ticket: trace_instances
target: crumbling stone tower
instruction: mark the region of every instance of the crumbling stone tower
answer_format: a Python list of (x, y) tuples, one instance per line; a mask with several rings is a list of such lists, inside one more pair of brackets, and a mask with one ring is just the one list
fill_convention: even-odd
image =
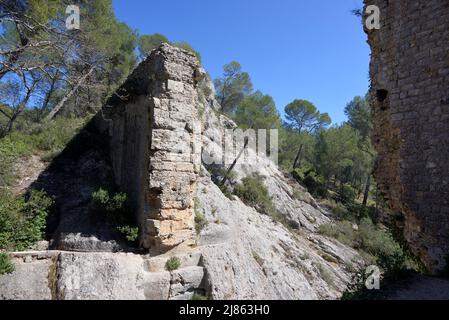
[(145, 248), (164, 251), (192, 239), (194, 235), (194, 218), (193, 197), (196, 179), (200, 164), (200, 125), (197, 107), (198, 103), (196, 85), (204, 76), (204, 72), (200, 67), (197, 58), (190, 52), (165, 44), (152, 52), (149, 57), (136, 68), (127, 80), (109, 100), (97, 117), (98, 123), (103, 132), (107, 132), (110, 147), (111, 159), (116, 184), (127, 194), (139, 224), (141, 245)]
[(373, 102), (374, 134), (373, 140), (379, 155), (376, 171), (377, 182), (389, 204), (393, 214), (389, 217), (402, 232), (414, 253), (418, 255), (429, 269), (435, 273), (444, 269), (449, 250), (449, 0), (365, 0), (365, 5), (377, 5), (380, 10), (380, 30), (366, 30), (372, 51), (370, 70), (371, 82), (371, 95)]

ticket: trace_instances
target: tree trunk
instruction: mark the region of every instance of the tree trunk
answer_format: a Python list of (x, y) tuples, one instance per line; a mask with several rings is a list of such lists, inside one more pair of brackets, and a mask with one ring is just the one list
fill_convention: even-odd
[(243, 148), (242, 148), (234, 161), (227, 171), (221, 182), (221, 185), (225, 185), (225, 184), (227, 181), (230, 173), (231, 173), (244, 151), (247, 147), (249, 143), (249, 138), (245, 136), (245, 140)]
[(370, 187), (371, 185), (371, 175), (369, 174), (367, 178), (365, 188), (363, 200), (363, 207), (366, 207), (368, 199)]
[(303, 145), (302, 143), (299, 149), (295, 158), (293, 166), (293, 170), (297, 169), (296, 168), (300, 167), (301, 163), (301, 159), (303, 147)]
[(92, 73), (94, 71), (95, 67), (91, 67), (91, 68), (88, 73), (81, 77), (71, 91), (58, 103), (46, 117), (45, 120), (47, 121), (53, 119), (56, 114), (63, 108), (65, 104), (73, 95), (84, 82)]

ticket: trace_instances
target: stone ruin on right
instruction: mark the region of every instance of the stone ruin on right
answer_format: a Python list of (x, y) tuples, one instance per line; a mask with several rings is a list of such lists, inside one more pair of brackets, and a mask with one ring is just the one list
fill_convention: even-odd
[(378, 186), (390, 207), (389, 213), (384, 217), (400, 231), (413, 253), (419, 256), (429, 271), (436, 274), (446, 269), (449, 255), (449, 1), (443, 0), (412, 1), (408, 0), (364, 0), (366, 8), (372, 4), (380, 9), (380, 29), (369, 30), (364, 26), (372, 52), (370, 68), (371, 86), (370, 95), (372, 100), (374, 128), (373, 141), (378, 153), (378, 158), (375, 173)]

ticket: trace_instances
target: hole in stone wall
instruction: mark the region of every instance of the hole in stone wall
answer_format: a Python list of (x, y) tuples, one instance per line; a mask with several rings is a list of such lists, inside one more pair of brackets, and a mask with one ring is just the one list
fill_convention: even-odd
[(376, 94), (378, 102), (383, 102), (387, 99), (388, 95), (388, 91), (384, 89), (380, 89), (376, 91)]

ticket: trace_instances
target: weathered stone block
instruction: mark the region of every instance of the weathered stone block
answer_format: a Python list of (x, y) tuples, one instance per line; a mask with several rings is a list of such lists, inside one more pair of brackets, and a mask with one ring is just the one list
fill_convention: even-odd
[(184, 50), (163, 44), (135, 69), (128, 79), (108, 102), (104, 110), (110, 133), (111, 157), (116, 183), (128, 196), (140, 227), (141, 241), (142, 246), (149, 249), (166, 250), (183, 242), (194, 236), (193, 224), (194, 216), (192, 207), (198, 164), (201, 160), (197, 147), (201, 140), (201, 130), (196, 130), (199, 122), (197, 109), (198, 101), (196, 87), (202, 73), (197, 58), (192, 54)]

